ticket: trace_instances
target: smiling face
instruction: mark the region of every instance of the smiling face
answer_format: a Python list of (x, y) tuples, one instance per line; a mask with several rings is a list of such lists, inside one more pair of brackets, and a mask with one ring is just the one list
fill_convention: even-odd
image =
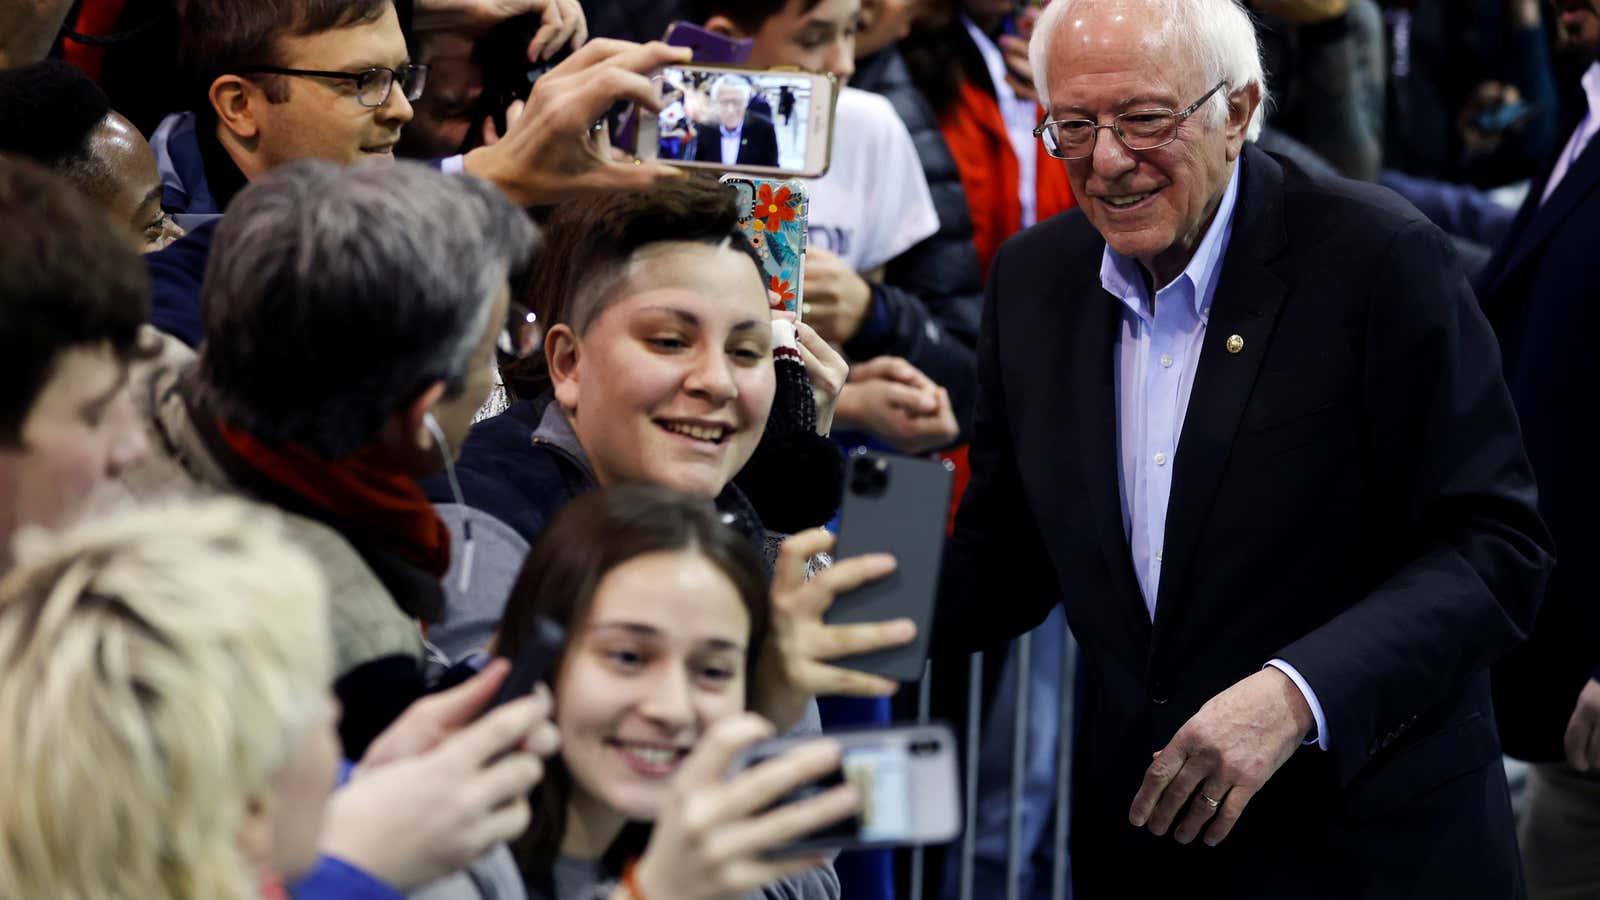
[[(1209, 105), (1222, 102), (1215, 98), (1181, 124), (1175, 142), (1148, 152), (1131, 152), (1108, 130), (1101, 130), (1091, 157), (1066, 162), (1071, 186), (1088, 219), (1117, 253), (1138, 259), (1162, 286), (1180, 274), (1202, 239), (1225, 190), (1255, 106), (1251, 89), (1232, 93), (1226, 122), (1218, 125)], [(1174, 49), (1150, 42), (1148, 25), (1116, 3), (1094, 6), (1077, 18), (1062, 18), (1053, 36), (1047, 63), (1051, 119), (1087, 118), (1108, 125), (1117, 114), (1160, 108), (1180, 112), (1215, 86), (1197, 64), (1174, 63)]]
[(577, 824), (587, 835), (611, 831), (625, 820), (655, 820), (673, 774), (710, 725), (745, 709), (746, 656), (752, 623), (734, 582), (699, 552), (684, 550), (638, 556), (610, 570), (597, 586), (588, 620), (573, 636), (557, 677), (555, 721), (562, 735), (561, 758), (574, 782), (572, 813), (584, 821)]
[(750, 94), (733, 85), (723, 84), (716, 89), (714, 98), (718, 119), (723, 129), (730, 132), (735, 131), (741, 127), (745, 117)]
[[(372, 109), (359, 103), (354, 81), (292, 76), (263, 76), (281, 79), (285, 101), (273, 103), (258, 89), (250, 93), (251, 111), (257, 124), (255, 166), (262, 171), (285, 162), (305, 158), (318, 158), (346, 164), (374, 156), (392, 158), (392, 149), (414, 112), (398, 82), (392, 87), (384, 105)], [(287, 68), (355, 73), (376, 66), (398, 68), (410, 59), (393, 5), (387, 5), (379, 18), (310, 35), (279, 38), (277, 47), (278, 65)], [(245, 172), (252, 177), (260, 172)]]
[(769, 313), (764, 285), (750, 256), (730, 246), (668, 241), (647, 246), (635, 253), (613, 296), (580, 336), (565, 324), (552, 327), (546, 338), (546, 358), (557, 398), (572, 424), (601, 486), (635, 483), (663, 485), (705, 499), (715, 497), (751, 457), (764, 429), (776, 389)]

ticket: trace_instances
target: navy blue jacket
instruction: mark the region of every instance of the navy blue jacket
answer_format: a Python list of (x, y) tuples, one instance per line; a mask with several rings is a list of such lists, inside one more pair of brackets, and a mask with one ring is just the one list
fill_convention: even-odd
[(1588, 550), (1600, 535), (1594, 509), (1600, 494), (1600, 475), (1589, 455), (1594, 386), (1589, 381), (1589, 342), (1600, 329), (1600, 306), (1595, 302), (1600, 283), (1600, 253), (1596, 253), (1595, 236), (1600, 234), (1600, 141), (1592, 141), (1545, 204), (1539, 205), (1553, 165), (1536, 180), (1507, 237), (1476, 283), (1478, 295), (1501, 341), (1506, 374), (1538, 485), (1540, 512), (1554, 536), (1560, 556), (1530, 641), (1495, 669), (1496, 711), (1507, 753), (1533, 762), (1563, 759), (1562, 737), (1579, 693), (1589, 677), (1600, 677), (1600, 599), (1595, 592), (1600, 563)]

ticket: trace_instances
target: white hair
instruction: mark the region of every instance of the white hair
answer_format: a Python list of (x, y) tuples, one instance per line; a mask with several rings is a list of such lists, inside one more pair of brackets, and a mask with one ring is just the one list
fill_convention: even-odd
[(714, 102), (717, 94), (725, 88), (731, 88), (741, 94), (747, 106), (754, 95), (754, 88), (749, 81), (741, 77), (725, 74), (717, 78), (712, 84), (710, 95)]
[(1238, 0), (1054, 0), (1047, 5), (1034, 30), (1028, 54), (1042, 105), (1049, 109), (1047, 65), (1054, 36), (1068, 19), (1091, 7), (1121, 7), (1136, 10), (1141, 20), (1151, 23), (1145, 46), (1181, 53), (1194, 61), (1205, 75), (1204, 91), (1225, 80), (1228, 89), (1217, 92), (1209, 107), (1213, 126), (1225, 119), (1228, 94), (1255, 83), (1260, 89), (1260, 102), (1249, 125), (1247, 136), (1251, 141), (1259, 137), (1269, 97), (1257, 35), (1250, 14)]

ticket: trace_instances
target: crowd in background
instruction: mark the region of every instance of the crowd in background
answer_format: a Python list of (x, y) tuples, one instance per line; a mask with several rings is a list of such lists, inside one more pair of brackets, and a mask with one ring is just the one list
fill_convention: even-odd
[[(758, 739), (914, 717), (914, 691), (836, 664), (840, 658), (911, 642), (915, 623), (825, 624), (833, 599), (894, 570), (886, 557), (831, 558), (847, 452), (860, 448), (949, 459), (960, 495), (983, 462), (966, 450), (997, 416), (984, 365), (1006, 242), (1081, 205), (1053, 133), (1035, 31), (1048, 3), (979, 0), (20, 0), (0, 12), (0, 574), (0, 898), (884, 898), (905, 895), (910, 861), (888, 852), (774, 856), (768, 851), (856, 813), (862, 797), (846, 784), (787, 807), (773, 802), (839, 765), (839, 747), (820, 739), (733, 776), (733, 761)], [(1532, 897), (1600, 897), (1600, 624), (1585, 546), (1593, 528), (1582, 353), (1600, 269), (1600, 0), (1250, 0), (1269, 95), (1254, 143), (1295, 173), (1381, 184), (1432, 220), (1494, 329), (1544, 520), (1560, 557), (1525, 641), (1496, 664), (1492, 715), (1510, 763), (1523, 877)], [(810, 207), (802, 315), (774, 314), (748, 215), (725, 185), (614, 146), (605, 119), (619, 103), (651, 115), (665, 104), (657, 73), (692, 56), (657, 40), (674, 20), (752, 42), (748, 66), (826, 72), (838, 80), (830, 170), (807, 183)], [(1031, 660), (988, 652), (981, 684), (986, 723), (1009, 723), (1018, 683), (1034, 684), (1023, 818), (1024, 897), (1048, 892), (1057, 737), (1076, 732), (1086, 674), (1063, 666), (1060, 609), (1038, 629)], [(1004, 891), (1010, 724), (978, 745), (977, 895)], [(547, 620), (569, 636), (535, 694), (493, 706), (511, 665)], [(968, 715), (966, 654), (932, 659), (940, 718)], [(955, 897), (955, 861), (934, 853), (923, 863), (934, 892)], [(753, 91), (716, 80), (700, 100), (750, 105)], [(990, 572), (984, 602), (1007, 602), (1011, 572)], [(1039, 334), (1038, 354), (1068, 354)]]

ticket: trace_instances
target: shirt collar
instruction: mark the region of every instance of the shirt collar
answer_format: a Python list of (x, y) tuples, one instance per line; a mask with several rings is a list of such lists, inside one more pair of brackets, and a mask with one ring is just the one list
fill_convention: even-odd
[[(1234, 164), (1228, 183), (1213, 220), (1199, 246), (1183, 272), (1171, 284), (1157, 292), (1158, 296), (1165, 294), (1182, 283), (1191, 290), (1195, 313), (1201, 319), (1206, 318), (1211, 304), (1216, 279), (1229, 242), (1239, 188), (1240, 171), (1243, 165), (1243, 154)], [(1107, 244), (1103, 257), (1100, 276), (1103, 287), (1141, 317), (1148, 317), (1145, 282), (1138, 259), (1117, 253)]]
[(1581, 79), (1588, 102), (1588, 111), (1591, 122), (1600, 119), (1600, 60), (1591, 64)]

